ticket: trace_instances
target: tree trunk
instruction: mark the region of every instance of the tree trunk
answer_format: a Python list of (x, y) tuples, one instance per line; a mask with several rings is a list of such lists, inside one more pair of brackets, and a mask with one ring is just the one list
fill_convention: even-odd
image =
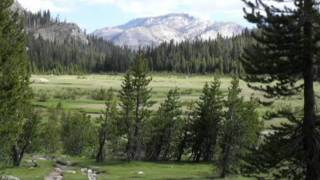
[(230, 148), (231, 148), (229, 144), (224, 145), (226, 146), (222, 153), (223, 153), (223, 156), (221, 164), (221, 172), (220, 176), (221, 178), (225, 178), (228, 172), (228, 164), (230, 153)]
[(128, 137), (127, 152), (127, 160), (130, 161), (134, 159), (134, 144), (133, 142), (134, 138), (134, 134), (132, 130), (133, 129), (129, 130)]
[(96, 158), (96, 162), (103, 162), (105, 159), (105, 153), (104, 155), (105, 151), (104, 153), (105, 147), (104, 149), (105, 145), (106, 139), (106, 134), (107, 133), (103, 132), (102, 133), (99, 138), (100, 138), (99, 144), (98, 151)]
[(312, 2), (314, 1), (308, 0), (304, 0), (304, 12), (305, 16), (304, 29), (304, 58), (304, 110), (303, 133), (303, 144), (306, 155), (306, 163), (307, 169), (306, 176), (306, 180), (316, 180), (320, 179), (319, 170), (319, 148), (316, 143), (317, 139), (316, 138), (316, 125), (315, 106), (314, 87), (313, 80), (314, 76), (313, 69), (313, 50), (312, 43), (313, 45), (312, 38), (313, 34), (312, 25), (311, 19), (310, 19), (312, 11)]
[(21, 163), (22, 159), (24, 155), (24, 153), (28, 145), (29, 144), (25, 144), (21, 149), (16, 145), (13, 146), (12, 149), (11, 155), (13, 166), (19, 167)]
[(182, 156), (184, 152), (184, 149), (186, 145), (187, 137), (186, 139), (187, 135), (187, 132), (186, 134), (185, 132), (184, 137), (180, 143), (179, 142), (178, 148), (177, 161), (181, 161)]
[(142, 152), (142, 118), (140, 114), (140, 111), (143, 111), (140, 109), (141, 105), (141, 92), (139, 87), (138, 86), (137, 91), (135, 115), (135, 123), (134, 140), (134, 160), (142, 160), (141, 154)]

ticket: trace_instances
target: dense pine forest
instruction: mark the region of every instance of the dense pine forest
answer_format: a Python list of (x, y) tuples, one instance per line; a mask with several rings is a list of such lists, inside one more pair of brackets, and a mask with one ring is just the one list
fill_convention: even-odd
[[(62, 42), (55, 40), (51, 41), (45, 40), (40, 36), (35, 37), (33, 33), (29, 33), (28, 40), (28, 54), (31, 60), (33, 72), (38, 73), (68, 74), (87, 73), (125, 72), (132, 63), (134, 57), (138, 51), (143, 51), (148, 60), (151, 71), (162, 72), (193, 73), (240, 74), (244, 72), (240, 62), (240, 57), (245, 47), (252, 41), (249, 31), (245, 31), (242, 35), (230, 38), (225, 38), (220, 36), (216, 39), (208, 40), (207, 41), (199, 40), (188, 42), (176, 43), (172, 41), (163, 43), (157, 47), (141, 47), (140, 50), (131, 50), (126, 47), (118, 47), (109, 42), (87, 35), (88, 43), (84, 43), (73, 39), (66, 39)], [(63, 23), (56, 18), (52, 18), (49, 11), (44, 11), (36, 14), (26, 13), (26, 26), (30, 29), (34, 29), (53, 24)]]

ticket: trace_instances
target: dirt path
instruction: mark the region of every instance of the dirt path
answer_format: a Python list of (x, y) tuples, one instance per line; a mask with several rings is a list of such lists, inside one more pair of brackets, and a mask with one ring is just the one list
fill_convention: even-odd
[[(46, 178), (45, 176), (45, 180), (64, 180), (64, 173), (74, 173), (72, 174), (78, 173), (75, 171), (75, 167), (67, 165), (65, 165), (69, 163), (64, 163), (62, 166), (61, 162), (57, 161), (56, 162), (55, 168)], [(96, 172), (90, 169), (86, 168), (82, 168), (79, 170), (83, 173), (81, 174), (88, 177), (88, 180), (97, 180), (97, 176)]]
[(63, 171), (59, 168), (55, 168), (53, 172), (51, 172), (46, 178), (45, 176), (45, 180), (64, 180), (63, 173)]

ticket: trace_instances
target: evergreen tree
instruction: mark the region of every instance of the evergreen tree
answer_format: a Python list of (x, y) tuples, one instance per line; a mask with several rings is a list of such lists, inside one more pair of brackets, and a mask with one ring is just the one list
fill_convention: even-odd
[(231, 83), (231, 88), (229, 88), (228, 97), (226, 104), (227, 111), (225, 120), (223, 123), (221, 130), (220, 146), (222, 151), (220, 157), (220, 161), (219, 166), (221, 170), (221, 177), (224, 178), (227, 174), (235, 172), (239, 172), (241, 157), (248, 153), (247, 148), (255, 146), (259, 137), (259, 134), (262, 127), (257, 115), (256, 108), (256, 103), (252, 101), (248, 102), (244, 102), (243, 97), (240, 96), (241, 90), (239, 87), (239, 79), (234, 78)]
[(38, 131), (37, 129), (39, 128), (40, 118), (38, 114), (38, 112), (31, 112), (31, 113), (27, 118), (24, 124), (23, 124), (21, 133), (19, 135), (17, 140), (12, 148), (11, 156), (14, 166), (20, 166), (22, 160), (27, 150), (31, 148), (32, 142), (33, 144), (34, 139), (36, 139), (38, 135)]
[[(243, 64), (248, 76), (244, 79), (249, 82), (251, 87), (257, 90), (264, 92), (266, 98), (275, 98), (294, 95), (303, 90), (304, 98), (304, 112), (302, 120), (303, 123), (296, 123), (296, 128), (299, 132), (301, 138), (292, 137), (294, 141), (288, 141), (288, 143), (294, 143), (290, 146), (284, 145), (276, 148), (291, 148), (286, 150), (290, 155), (290, 157), (280, 157), (273, 164), (293, 162), (297, 165), (295, 166), (303, 169), (304, 179), (320, 179), (320, 135), (317, 126), (318, 121), (316, 120), (315, 107), (314, 85), (315, 75), (314, 70), (319, 64), (319, 45), (320, 23), (319, 2), (315, 0), (302, 0), (282, 1), (274, 0), (274, 5), (269, 5), (260, 0), (253, 2), (245, 0), (246, 5), (250, 8), (250, 12), (245, 11), (247, 20), (257, 25), (258, 31), (253, 34), (256, 43), (247, 49), (243, 59)], [(282, 9), (283, 3), (291, 3), (292, 8), (286, 7)], [(265, 164), (265, 169), (271, 169), (270, 164)], [(287, 139), (287, 137), (278, 137), (279, 141), (282, 138)], [(305, 154), (302, 158), (299, 154)]]
[(175, 157), (177, 161), (181, 161), (183, 155), (187, 154), (191, 154), (189, 152), (190, 148), (192, 145), (192, 140), (193, 140), (190, 134), (191, 134), (195, 118), (195, 104), (196, 103), (192, 102), (187, 105), (187, 109), (183, 114), (187, 115), (182, 119), (183, 121), (181, 130), (178, 135), (178, 141), (177, 146), (175, 152)]
[(195, 120), (192, 128), (193, 140), (192, 150), (193, 158), (196, 161), (202, 160), (209, 161), (213, 159), (214, 150), (216, 146), (220, 127), (220, 123), (223, 118), (223, 94), (220, 88), (221, 83), (217, 78), (209, 85), (208, 83), (204, 86), (202, 94), (195, 110)]
[[(141, 160), (143, 157), (144, 148), (145, 144), (144, 139), (144, 127), (150, 115), (150, 110), (148, 109), (152, 106), (152, 102), (150, 101), (151, 95), (150, 96), (151, 90), (147, 87), (151, 81), (151, 79), (148, 74), (148, 66), (146, 61), (142, 54), (138, 54), (135, 61), (125, 78), (122, 88), (120, 92), (122, 109), (122, 114), (126, 122), (127, 126), (125, 130), (128, 140), (127, 150), (128, 160)], [(129, 99), (123, 99), (123, 97), (129, 97)]]
[(173, 148), (177, 145), (178, 136), (181, 128), (181, 118), (182, 114), (181, 107), (180, 96), (177, 89), (175, 89), (168, 92), (166, 100), (161, 104), (157, 113), (156, 114), (155, 118), (151, 121), (151, 125), (150, 130), (151, 128), (150, 138), (147, 149), (147, 159), (152, 160), (168, 160), (172, 158), (174, 150)]
[(114, 123), (117, 117), (117, 110), (115, 98), (113, 93), (113, 89), (109, 89), (107, 92), (107, 97), (106, 104), (105, 102), (106, 108), (104, 114), (104, 116), (99, 118), (99, 125), (98, 129), (99, 133), (98, 138), (98, 149), (96, 157), (96, 162), (102, 162), (105, 160), (106, 146), (106, 142), (108, 138), (109, 140), (112, 133), (112, 127), (114, 127)]
[(87, 152), (92, 150), (92, 147), (95, 141), (94, 134), (94, 128), (92, 123), (90, 117), (83, 113), (77, 113), (70, 113), (65, 115), (62, 119), (61, 142), (62, 140), (63, 149), (66, 154), (73, 155), (81, 155)]
[[(0, 125), (1, 123), (0, 132), (0, 145), (1, 143), (0, 151), (2, 154), (0, 158), (9, 159), (9, 154), (13, 155), (10, 159), (14, 165), (19, 166), (22, 156), (17, 158), (14, 156), (23, 149), (20, 145), (21, 136), (26, 133), (24, 128), (30, 121), (32, 117), (31, 111), (31, 105), (30, 101), (31, 97), (31, 91), (29, 87), (29, 80), (30, 76), (28, 66), (28, 62), (26, 54), (26, 46), (25, 35), (21, 21), (17, 14), (15, 14), (9, 9), (14, 0), (4, 0), (0, 2)], [(18, 154), (23, 155), (23, 153), (18, 153)]]
[(51, 109), (49, 110), (49, 114), (48, 121), (42, 124), (41, 135), (41, 143), (46, 153), (53, 153), (57, 152), (60, 148), (61, 144), (61, 136), (60, 138), (61, 132), (61, 120), (64, 115), (64, 113), (60, 106), (55, 107), (57, 108)]
[(134, 113), (133, 115), (134, 109), (134, 101), (132, 80), (131, 73), (128, 72), (124, 77), (119, 94), (119, 103), (120, 109), (119, 114), (120, 118), (119, 119), (119, 123), (117, 123), (118, 128), (120, 132), (120, 134), (125, 134), (128, 141), (126, 149), (127, 157), (128, 161), (129, 160), (133, 159), (132, 149), (133, 149), (132, 139), (133, 135), (133, 121)]

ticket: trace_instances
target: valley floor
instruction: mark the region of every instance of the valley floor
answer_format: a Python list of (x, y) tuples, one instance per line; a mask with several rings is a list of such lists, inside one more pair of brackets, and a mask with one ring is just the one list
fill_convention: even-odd
[[(196, 163), (154, 162), (136, 162), (114, 161), (108, 161), (102, 164), (96, 164), (93, 160), (81, 158), (65, 158), (66, 161), (71, 163), (72, 165), (65, 167), (63, 174), (65, 180), (87, 180), (88, 178), (81, 170), (86, 168), (96, 170), (101, 173), (97, 176), (99, 180), (107, 180), (105, 179), (116, 180), (142, 179), (151, 180), (161, 180), (165, 179), (178, 180), (186, 179), (195, 180), (216, 179), (216, 170), (212, 164), (206, 163)], [(30, 156), (24, 160), (22, 167), (18, 168), (6, 168), (0, 169), (0, 175), (11, 175), (18, 177), (22, 180), (43, 180), (52, 172), (53, 172), (57, 164), (52, 161), (41, 158), (36, 158), (35, 162), (40, 166), (35, 168), (30, 168), (29, 163), (31, 158)], [(237, 176), (231, 176), (225, 180), (244, 180), (249, 178)]]
[[(120, 89), (123, 78), (123, 74), (118, 74), (116, 75), (83, 75), (85, 76), (67, 75), (58, 76), (52, 75), (33, 75), (31, 79), (32, 81), (32, 87), (34, 90), (36, 95), (33, 103), (39, 107), (46, 108), (53, 108), (59, 103), (61, 103), (63, 108), (69, 110), (76, 110), (88, 113), (93, 117), (99, 116), (105, 107), (105, 101), (92, 98), (92, 93), (101, 89), (107, 89), (111, 88), (116, 91)], [(210, 82), (214, 79), (214, 75), (193, 75), (191, 76), (183, 74), (167, 74), (161, 73), (152, 75), (152, 81), (150, 85), (152, 89), (152, 99), (155, 103), (152, 109), (156, 110), (160, 104), (164, 101), (166, 94), (170, 89), (178, 88), (181, 95), (181, 100), (184, 108), (186, 108), (187, 104), (198, 99), (203, 87), (206, 82)], [(258, 110), (261, 114), (266, 111), (271, 109), (275, 109), (281, 106), (288, 106), (299, 107), (302, 103), (302, 95), (280, 99), (272, 106), (268, 108), (260, 106)], [(240, 86), (242, 90), (242, 95), (247, 99), (254, 97), (263, 98), (261, 94), (248, 88), (245, 82), (241, 81)], [(230, 85), (231, 77), (220, 76), (222, 90), (226, 93)], [(278, 124), (282, 122), (281, 120), (265, 122), (265, 126), (268, 127), (272, 124)], [(315, 91), (318, 95), (320, 91), (320, 85), (317, 83), (315, 87)]]

